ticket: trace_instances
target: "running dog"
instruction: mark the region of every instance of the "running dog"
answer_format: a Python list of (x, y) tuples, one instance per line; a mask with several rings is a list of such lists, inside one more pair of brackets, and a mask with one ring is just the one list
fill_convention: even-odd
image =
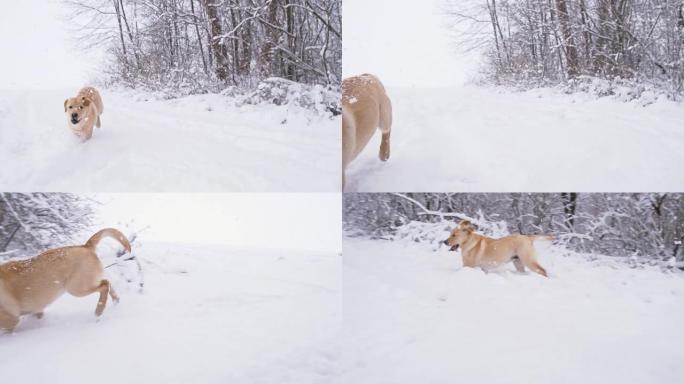
[(533, 241), (540, 240), (553, 240), (554, 236), (538, 235), (512, 235), (497, 239), (491, 238), (475, 233), (472, 224), (468, 221), (461, 221), (457, 227), (452, 231), (448, 239), (444, 241), (445, 245), (449, 246), (451, 251), (456, 251), (460, 246), (464, 267), (479, 267), (486, 271), (508, 262), (512, 261), (518, 272), (524, 272), (526, 267), (543, 276), (547, 276), (546, 270), (540, 266), (537, 260)]
[(68, 125), (71, 131), (84, 141), (88, 140), (92, 137), (93, 125), (100, 129), (101, 123), (100, 116), (103, 112), (103, 104), (99, 93), (94, 87), (85, 87), (80, 90), (76, 97), (69, 98), (64, 101), (64, 111), (68, 119)]
[(65, 291), (76, 297), (82, 297), (98, 292), (99, 298), (94, 314), (99, 317), (106, 307), (108, 294), (116, 304), (120, 300), (107, 280), (103, 278), (103, 267), (96, 253), (96, 247), (102, 238), (107, 237), (113, 238), (123, 245), (130, 255), (131, 247), (127, 238), (116, 229), (106, 228), (94, 234), (84, 245), (63, 247), (49, 250), (35, 257), (25, 260), (11, 261), (0, 265), (0, 328), (11, 332), (19, 322), (20, 316), (31, 314), (42, 319), (44, 309), (62, 295)]
[(392, 121), (392, 109), (391, 102), (386, 93), (384, 87), (378, 78), (368, 73), (343, 80), (342, 87), (342, 179), (343, 190), (346, 180), (345, 174), (347, 165), (358, 156), (373, 136), (378, 127), (382, 134), (382, 139), (379, 154), (380, 161), (388, 161), (390, 154), (390, 136)]

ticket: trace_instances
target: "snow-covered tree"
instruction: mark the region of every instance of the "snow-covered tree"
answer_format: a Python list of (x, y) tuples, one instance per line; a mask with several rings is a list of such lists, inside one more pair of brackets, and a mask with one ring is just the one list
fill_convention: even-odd
[(79, 40), (94, 45), (103, 45), (109, 48), (115, 59), (109, 70), (112, 80), (134, 86), (143, 86), (154, 89), (178, 89), (188, 92), (203, 92), (209, 90), (220, 90), (229, 86), (253, 88), (261, 81), (272, 76), (306, 84), (339, 85), (341, 81), (341, 0), (151, 0), (147, 1), (125, 0), (64, 0), (74, 12), (73, 23), (80, 23)]
[(612, 80), (628, 81), (634, 84), (652, 84), (667, 91), (670, 96), (675, 98), (684, 96), (684, 0), (479, 0), (468, 2), (457, 0), (446, 0), (448, 13), (461, 31), (460, 42), (467, 47), (485, 49), (489, 62), (488, 72), (497, 82), (513, 82), (517, 85), (532, 86), (565, 82), (583, 76)]
[(555, 234), (571, 248), (580, 251), (619, 256), (636, 256), (641, 258), (665, 261), (673, 257), (684, 261), (684, 252), (681, 245), (684, 240), (684, 194), (631, 194), (571, 193), (550, 194), (528, 193), (409, 193), (405, 194), (344, 194), (344, 224), (348, 234), (360, 234), (378, 237), (391, 236), (401, 227), (412, 221), (418, 221), (435, 223), (443, 220), (455, 222), (461, 219), (468, 219), (475, 222), (480, 221), (483, 227), (495, 222), (504, 223), (509, 233), (535, 234), (540, 233)]
[(0, 258), (28, 255), (32, 255), (54, 245), (67, 245), (91, 225), (94, 213), (92, 201), (81, 196), (63, 193), (0, 193)]

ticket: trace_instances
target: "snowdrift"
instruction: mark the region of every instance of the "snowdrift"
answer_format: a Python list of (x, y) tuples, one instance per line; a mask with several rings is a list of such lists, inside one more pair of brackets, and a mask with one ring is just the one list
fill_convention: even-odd
[(663, 272), (659, 267), (641, 266), (633, 269), (626, 263), (600, 257), (587, 258), (569, 254), (563, 248), (537, 242), (539, 261), (551, 275), (547, 279), (533, 273), (518, 274), (510, 264), (493, 273), (485, 273), (478, 269), (462, 268), (460, 252), (448, 252), (446, 248), (409, 237), (393, 241), (344, 238), (344, 343), (339, 382), (405, 384), (423, 382), (432, 384), (463, 382), (492, 383), (537, 383), (560, 382), (607, 383), (681, 382), (684, 377), (680, 362), (684, 355), (679, 342), (684, 336), (681, 325), (684, 320), (684, 276), (680, 273)]
[(684, 143), (684, 109), (680, 103), (659, 99), (651, 100), (652, 104), (645, 107), (638, 101), (627, 103), (611, 98), (600, 98), (584, 93), (568, 95), (552, 89), (539, 89), (522, 92), (514, 92), (494, 87), (463, 86), (447, 88), (413, 88), (387, 87), (393, 106), (392, 153), (390, 160), (384, 164), (376, 158), (381, 138), (377, 134), (347, 170), (347, 191), (379, 192), (414, 191), (449, 192), (515, 192), (600, 191), (604, 192), (651, 191), (674, 192), (684, 190), (684, 181), (680, 164), (684, 164), (684, 153), (680, 149)]
[[(336, 338), (340, 330), (341, 312), (339, 255), (334, 254), (271, 250), (267, 251), (165, 243), (136, 243), (133, 250), (142, 260), (146, 273), (144, 293), (138, 293), (137, 284), (127, 284), (113, 268), (107, 270), (122, 300), (119, 305), (109, 305), (99, 322), (93, 316), (97, 295), (80, 299), (64, 296), (49, 307), (42, 321), (25, 316), (14, 334), (0, 336), (0, 362), (4, 382), (27, 383), (139, 383), (165, 382), (172, 383), (327, 383), (336, 372)], [(105, 265), (112, 259), (103, 256)]]
[[(0, 177), (0, 190), (21, 191), (105, 192), (184, 192), (299, 191), (318, 192), (339, 190), (340, 120), (329, 112), (323, 90), (300, 89), (300, 98), (294, 98), (295, 86), (289, 95), (292, 101), (278, 105), (267, 102), (237, 102), (236, 98), (215, 94), (196, 95), (167, 100), (164, 96), (121, 89), (103, 89), (104, 112), (102, 116), (102, 128), (96, 129), (91, 140), (84, 144), (68, 130), (62, 107), (63, 100), (78, 90), (74, 89), (34, 91), (30, 90), (0, 91), (0, 163), (4, 164)], [(320, 100), (310, 101), (318, 93)]]

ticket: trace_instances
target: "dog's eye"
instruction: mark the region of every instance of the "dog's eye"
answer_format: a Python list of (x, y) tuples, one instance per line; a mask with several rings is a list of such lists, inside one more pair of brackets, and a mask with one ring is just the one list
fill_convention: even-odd
[(72, 109), (72, 106), (67, 107), (70, 109)]

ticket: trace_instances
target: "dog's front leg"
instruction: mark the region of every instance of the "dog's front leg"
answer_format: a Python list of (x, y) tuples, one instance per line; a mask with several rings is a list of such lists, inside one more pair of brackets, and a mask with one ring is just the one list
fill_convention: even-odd
[(88, 123), (86, 127), (85, 128), (85, 140), (89, 140), (92, 136), (93, 126), (92, 122), (86, 122)]
[(11, 333), (19, 322), (19, 316), (16, 316), (8, 312), (1, 308), (0, 309), (0, 330), (4, 330)]

